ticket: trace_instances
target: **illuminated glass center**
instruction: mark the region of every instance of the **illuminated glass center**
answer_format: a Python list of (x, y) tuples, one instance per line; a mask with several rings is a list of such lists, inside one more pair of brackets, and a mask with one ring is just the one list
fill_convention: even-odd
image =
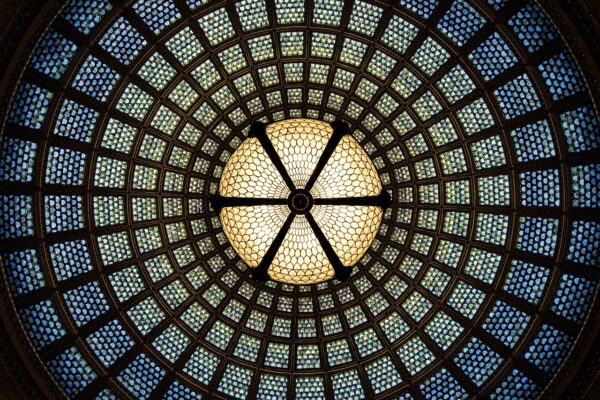
[(345, 279), (372, 243), (379, 229), (387, 199), (375, 167), (363, 148), (349, 133), (347, 125), (343, 122), (329, 123), (306, 119), (291, 119), (269, 125), (254, 124), (249, 137), (234, 152), (225, 166), (219, 186), (219, 194), (212, 199), (213, 207), (218, 211), (225, 234), (240, 257), (252, 270), (255, 277), (263, 280), (268, 278), (291, 284), (307, 284), (321, 282), (332, 278)]

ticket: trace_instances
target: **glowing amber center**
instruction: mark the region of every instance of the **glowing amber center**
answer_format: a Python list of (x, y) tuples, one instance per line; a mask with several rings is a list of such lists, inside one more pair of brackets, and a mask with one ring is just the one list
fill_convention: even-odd
[(382, 192), (382, 185), (374, 165), (360, 144), (350, 135), (344, 136), (338, 143), (310, 191), (304, 189), (333, 133), (332, 125), (320, 121), (304, 119), (292, 119), (272, 124), (267, 127), (267, 135), (296, 188), (292, 192), (258, 139), (253, 136), (247, 139), (236, 149), (225, 166), (219, 188), (219, 195), (225, 197), (271, 199), (286, 199), (282, 204), (223, 207), (219, 214), (224, 231), (232, 246), (244, 262), (252, 269), (258, 266), (291, 213), (296, 214), (268, 269), (269, 276), (274, 280), (294, 284), (318, 283), (330, 279), (335, 275), (332, 265), (306, 218), (308, 213), (313, 217), (344, 267), (353, 267), (370, 247), (381, 224), (383, 212), (380, 207), (368, 205), (318, 204), (319, 199), (332, 199), (377, 196)]

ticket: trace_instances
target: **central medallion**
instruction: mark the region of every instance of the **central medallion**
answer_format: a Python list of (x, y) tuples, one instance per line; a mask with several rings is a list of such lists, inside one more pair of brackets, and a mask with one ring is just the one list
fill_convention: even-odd
[(291, 211), (296, 214), (305, 214), (311, 210), (313, 203), (312, 194), (311, 196), (310, 192), (304, 189), (297, 189), (292, 192), (288, 198), (288, 205)]
[(232, 154), (223, 171), (218, 192), (211, 200), (212, 207), (218, 214), (225, 234), (235, 251), (251, 270), (254, 277), (259, 280), (271, 279), (290, 284), (309, 284), (322, 282), (334, 278), (344, 280), (350, 275), (352, 268), (368, 250), (378, 231), (383, 217), (383, 209), (390, 204), (374, 165), (360, 144), (350, 135), (348, 125), (341, 121), (330, 123), (307, 119), (290, 119), (268, 125), (257, 123), (252, 125), (249, 136)]

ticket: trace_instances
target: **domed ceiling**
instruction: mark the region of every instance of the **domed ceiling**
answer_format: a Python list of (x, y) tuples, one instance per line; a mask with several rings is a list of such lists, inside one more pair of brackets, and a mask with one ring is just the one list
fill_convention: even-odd
[[(0, 247), (4, 277), (18, 326), (39, 362), (69, 399), (130, 399), (456, 399), (471, 398), (532, 399), (548, 391), (572, 350), (586, 335), (600, 277), (599, 159), (600, 125), (582, 64), (545, 12), (533, 1), (483, 0), (425, 1), (255, 0), (227, 1), (189, 0), (69, 1), (39, 41), (16, 87), (3, 130), (0, 148)], [(232, 246), (209, 199), (218, 193), (226, 163), (257, 121), (268, 125), (293, 118), (348, 122), (352, 139), (366, 151), (391, 202), (372, 243), (345, 281), (333, 280), (307, 285), (256, 280)], [(331, 232), (346, 232), (350, 225), (334, 215), (326, 218)]]

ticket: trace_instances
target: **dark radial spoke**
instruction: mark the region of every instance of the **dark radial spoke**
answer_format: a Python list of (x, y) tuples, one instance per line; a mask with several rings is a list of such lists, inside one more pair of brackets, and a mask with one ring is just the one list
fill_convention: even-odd
[(267, 154), (275, 166), (288, 187), (292, 191), (296, 189), (296, 188), (284, 165), (279, 155), (275, 149), (266, 132), (266, 125), (260, 122), (254, 122), (250, 129), (249, 136), (252, 137), (256, 137)]
[(311, 190), (319, 176), (322, 171), (342, 138), (349, 133), (349, 127), (345, 122), (341, 121), (336, 121), (330, 124), (333, 128), (333, 133), (326, 146), (322, 154), (305, 187), (307, 191)]
[(259, 198), (251, 198), (229, 197), (224, 197), (219, 195), (215, 195), (211, 197), (210, 202), (211, 206), (214, 211), (219, 212), (222, 208), (227, 207), (255, 206), (266, 205), (287, 205), (287, 199)]
[(338, 205), (361, 206), (377, 206), (382, 208), (386, 208), (390, 206), (391, 200), (387, 192), (383, 191), (380, 195), (376, 196), (353, 197), (345, 198), (314, 198), (314, 205)]
[(259, 264), (258, 267), (252, 270), (252, 275), (256, 280), (265, 281), (269, 280), (268, 269), (275, 257), (296, 215), (295, 213), (290, 213), (279, 232), (275, 238)]
[(345, 267), (341, 261), (333, 248), (313, 217), (311, 213), (306, 214), (306, 218), (314, 233), (322, 247), (325, 253), (335, 272), (335, 276), (337, 280), (343, 281), (347, 279), (350, 275), (352, 268), (350, 267)]

